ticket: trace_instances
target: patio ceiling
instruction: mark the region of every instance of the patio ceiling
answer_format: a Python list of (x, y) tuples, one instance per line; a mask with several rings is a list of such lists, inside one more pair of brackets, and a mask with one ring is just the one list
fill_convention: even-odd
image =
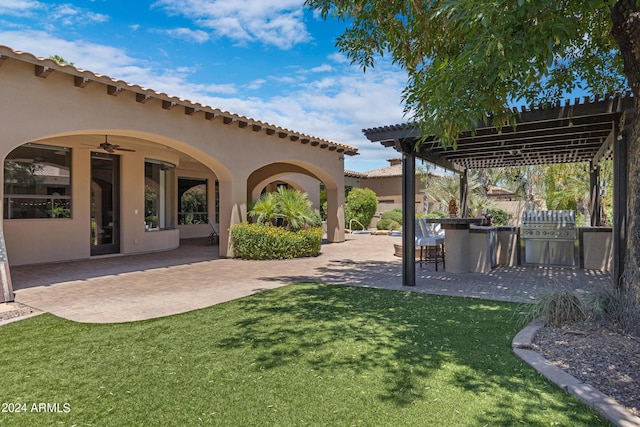
[(581, 99), (577, 97), (572, 104), (569, 99), (564, 103), (551, 104), (513, 109), (516, 120), (516, 126), (494, 126), (490, 123), (479, 125), (475, 133), (465, 132), (459, 136), (456, 149), (444, 146), (431, 135), (416, 145), (423, 136), (420, 130), (412, 123), (401, 124), (366, 129), (362, 132), (371, 142), (379, 142), (386, 147), (394, 147), (399, 151), (406, 151), (414, 147), (416, 156), (436, 165), (461, 173), (468, 169), (474, 169), (560, 163), (592, 162), (596, 165), (603, 160), (611, 159), (612, 149), (615, 132), (623, 127), (625, 112), (633, 108), (633, 99), (630, 94), (611, 96)]

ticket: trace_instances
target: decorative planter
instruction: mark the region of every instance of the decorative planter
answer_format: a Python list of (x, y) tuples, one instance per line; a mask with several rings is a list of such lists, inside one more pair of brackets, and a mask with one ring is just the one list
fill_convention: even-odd
[[(402, 252), (402, 245), (398, 244), (394, 244), (394, 255), (400, 257), (402, 257), (403, 253)], [(420, 260), (420, 247), (416, 247), (415, 252), (416, 259)], [(434, 248), (424, 248), (423, 251), (432, 250), (436, 248)], [(427, 252), (424, 252), (425, 256), (427, 255)]]

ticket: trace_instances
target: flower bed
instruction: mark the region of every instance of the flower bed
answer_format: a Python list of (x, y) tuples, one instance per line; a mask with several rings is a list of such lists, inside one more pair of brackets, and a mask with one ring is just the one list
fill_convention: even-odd
[(321, 227), (312, 227), (290, 232), (284, 228), (265, 224), (255, 224), (243, 223), (234, 225), (230, 229), (234, 255), (239, 258), (256, 260), (277, 259), (287, 259), (319, 255), (323, 233)]

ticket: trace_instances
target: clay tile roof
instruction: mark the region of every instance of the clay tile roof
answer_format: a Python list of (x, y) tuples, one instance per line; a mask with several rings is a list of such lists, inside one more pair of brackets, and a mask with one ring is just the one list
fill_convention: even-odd
[(164, 104), (172, 107), (178, 105), (182, 106), (192, 114), (202, 111), (206, 118), (222, 117), (225, 124), (238, 123), (244, 128), (260, 131), (265, 130), (268, 135), (276, 135), (281, 138), (288, 138), (299, 143), (330, 150), (345, 155), (352, 156), (358, 154), (358, 148), (326, 139), (309, 135), (233, 113), (149, 89), (144, 87), (78, 68), (70, 64), (62, 64), (48, 58), (38, 57), (30, 53), (14, 50), (7, 46), (0, 45), (0, 65), (9, 58), (36, 65), (36, 76), (45, 77), (52, 72), (60, 72), (74, 76), (76, 80), (76, 86), (83, 87), (90, 82), (97, 82), (107, 85), (112, 93), (118, 93), (122, 91), (134, 92), (143, 100), (154, 98), (162, 100)]

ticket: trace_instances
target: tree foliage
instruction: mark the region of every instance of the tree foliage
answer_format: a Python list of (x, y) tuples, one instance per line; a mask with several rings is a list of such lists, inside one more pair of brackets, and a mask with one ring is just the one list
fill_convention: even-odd
[(371, 189), (365, 188), (353, 188), (346, 197), (345, 218), (348, 225), (352, 219), (358, 221), (364, 228), (368, 227), (377, 209), (377, 196)]
[(622, 73), (622, 59), (611, 36), (610, 1), (598, 0), (579, 2), (568, 0), (498, 0), (487, 2), (472, 0), (411, 0), (399, 1), (377, 0), (307, 0), (306, 4), (326, 17), (330, 16), (349, 22), (349, 27), (337, 42), (338, 48), (363, 69), (374, 67), (379, 57), (388, 56), (408, 73), (408, 82), (403, 94), (406, 112), (418, 123), (427, 135), (435, 134), (445, 143), (455, 144), (459, 132), (475, 129), (478, 124), (492, 115), (494, 122), (510, 123), (513, 119), (509, 103), (517, 99), (528, 103), (558, 100), (575, 89), (589, 88), (593, 93), (610, 93), (627, 89), (628, 85)]

